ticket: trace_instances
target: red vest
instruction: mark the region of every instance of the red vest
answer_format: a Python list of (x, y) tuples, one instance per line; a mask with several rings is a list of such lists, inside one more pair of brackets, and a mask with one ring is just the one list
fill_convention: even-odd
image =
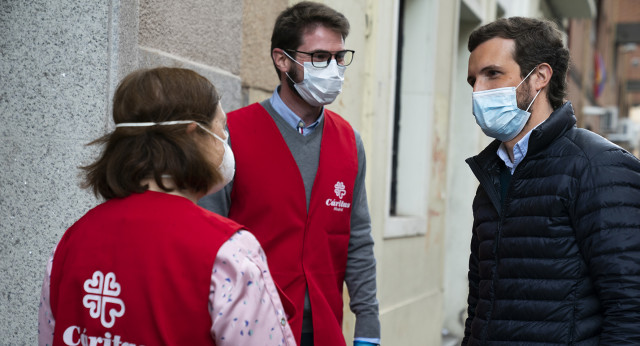
[(308, 213), (303, 181), (297, 165), (275, 122), (263, 107), (256, 103), (228, 114), (228, 125), (236, 162), (236, 170), (231, 197), (230, 218), (247, 226), (257, 238), (266, 252), (271, 273), (275, 281), (297, 308), (290, 323), (298, 344), (300, 340), (305, 291), (308, 286), (313, 315), (314, 341), (316, 345), (345, 345), (342, 329), (342, 292), (350, 234), (350, 222), (353, 189), (358, 169), (358, 162), (354, 131), (350, 125), (338, 115), (325, 109), (324, 121), (318, 170), (314, 181)]
[(120, 346), (126, 342), (133, 345), (215, 345), (210, 333), (212, 321), (208, 311), (209, 291), (213, 266), (218, 249), (241, 225), (200, 208), (186, 198), (162, 193), (148, 191), (121, 199), (112, 199), (91, 210), (67, 230), (59, 243), (54, 256), (50, 292), (52, 313), (55, 318), (54, 345), (84, 345), (81, 338), (91, 344)]

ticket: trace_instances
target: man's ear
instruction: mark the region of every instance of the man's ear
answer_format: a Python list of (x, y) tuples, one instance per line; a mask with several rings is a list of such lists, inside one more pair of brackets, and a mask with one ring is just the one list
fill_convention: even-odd
[(532, 74), (533, 80), (533, 84), (536, 91), (545, 88), (550, 82), (553, 72), (553, 70), (550, 65), (546, 63), (542, 63), (537, 67), (536, 71)]
[(287, 57), (282, 49), (278, 48), (274, 48), (272, 51), (272, 59), (274, 63), (274, 64), (279, 71), (283, 73), (288, 71), (290, 67), (291, 60)]

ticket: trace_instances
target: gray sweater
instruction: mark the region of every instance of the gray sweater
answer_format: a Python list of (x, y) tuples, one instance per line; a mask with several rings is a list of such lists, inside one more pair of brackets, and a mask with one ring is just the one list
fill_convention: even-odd
[[(351, 219), (351, 231), (349, 243), (345, 279), (350, 297), (350, 308), (356, 316), (355, 337), (370, 338), (380, 338), (380, 325), (378, 315), (378, 302), (376, 296), (376, 263), (373, 251), (373, 240), (371, 234), (371, 224), (366, 194), (365, 181), (366, 162), (363, 142), (358, 132), (354, 130), (356, 142), (358, 159), (358, 172), (354, 186)], [(312, 133), (306, 136), (301, 135), (285, 121), (272, 107), (268, 99), (260, 103), (272, 117), (289, 148), (302, 176), (306, 193), (307, 209), (310, 203), (311, 192), (318, 166), (323, 123), (319, 125)], [(202, 207), (227, 217), (232, 200), (230, 197), (233, 186), (232, 181), (223, 190), (203, 198), (198, 202)], [(307, 294), (304, 311), (302, 332), (313, 332), (311, 317), (311, 308)]]

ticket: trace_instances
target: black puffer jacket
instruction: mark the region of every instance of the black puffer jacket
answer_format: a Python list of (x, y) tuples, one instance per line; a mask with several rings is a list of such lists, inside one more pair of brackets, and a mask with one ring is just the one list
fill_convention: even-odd
[(503, 204), (500, 195), (500, 172), (504, 164), (496, 154), (500, 141), (494, 141), (480, 155), (466, 159), (480, 183), (473, 205), (474, 220), (469, 271), (468, 318), (466, 322), (464, 345), (640, 345), (640, 161), (627, 152), (592, 132), (575, 127), (576, 120), (570, 103), (566, 103), (531, 133), (527, 155), (514, 172)]

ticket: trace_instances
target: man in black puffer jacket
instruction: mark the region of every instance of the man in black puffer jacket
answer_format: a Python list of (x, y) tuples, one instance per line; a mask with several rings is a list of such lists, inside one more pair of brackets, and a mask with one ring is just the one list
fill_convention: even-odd
[(497, 139), (478, 155), (466, 160), (480, 182), (473, 204), (474, 221), (469, 266), (468, 314), (463, 345), (640, 345), (640, 161), (626, 151), (594, 133), (575, 127), (576, 119), (570, 102), (564, 102), (569, 54), (554, 23), (539, 20), (514, 17), (487, 24), (472, 33), (468, 46), (470, 52), (468, 81), (473, 88), (473, 108), (477, 123), (487, 135)]

